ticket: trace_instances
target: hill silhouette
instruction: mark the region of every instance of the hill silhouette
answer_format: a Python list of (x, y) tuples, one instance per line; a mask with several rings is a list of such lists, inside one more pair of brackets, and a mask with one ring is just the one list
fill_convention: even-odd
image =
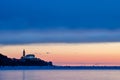
[(41, 58), (31, 59), (22, 59), (10, 58), (0, 53), (0, 66), (52, 66), (53, 65), (52, 62), (48, 62), (40, 59)]

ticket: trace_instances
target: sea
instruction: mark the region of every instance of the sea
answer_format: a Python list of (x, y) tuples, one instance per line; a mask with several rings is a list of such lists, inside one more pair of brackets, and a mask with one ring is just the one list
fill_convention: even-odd
[(0, 70), (0, 80), (120, 80), (120, 70)]

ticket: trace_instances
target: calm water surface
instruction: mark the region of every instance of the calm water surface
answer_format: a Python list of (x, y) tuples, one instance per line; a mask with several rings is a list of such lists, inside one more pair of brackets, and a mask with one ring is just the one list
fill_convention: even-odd
[(1, 70), (0, 73), (0, 80), (120, 80), (120, 70)]

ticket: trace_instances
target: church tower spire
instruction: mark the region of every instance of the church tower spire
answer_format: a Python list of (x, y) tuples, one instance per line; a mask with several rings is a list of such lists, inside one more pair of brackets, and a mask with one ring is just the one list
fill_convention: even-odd
[(25, 57), (25, 53), (26, 53), (24, 48), (23, 51), (23, 57)]

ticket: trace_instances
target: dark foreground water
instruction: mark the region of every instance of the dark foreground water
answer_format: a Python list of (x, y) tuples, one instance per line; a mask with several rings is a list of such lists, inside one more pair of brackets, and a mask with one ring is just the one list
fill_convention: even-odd
[(0, 80), (120, 80), (120, 70), (0, 70)]

